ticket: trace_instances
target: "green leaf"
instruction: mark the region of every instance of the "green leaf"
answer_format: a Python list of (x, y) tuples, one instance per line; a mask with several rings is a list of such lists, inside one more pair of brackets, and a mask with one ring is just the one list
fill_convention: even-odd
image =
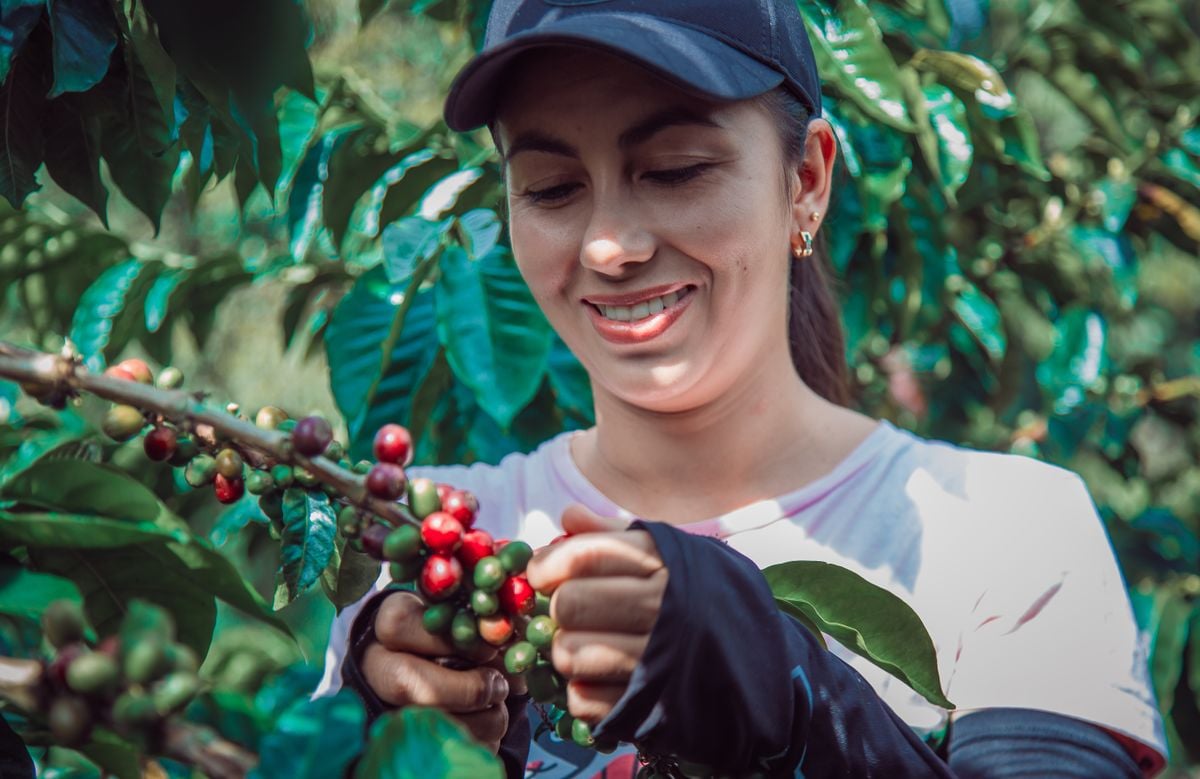
[(46, 574), (36, 573), (23, 567), (7, 563), (0, 563), (0, 613), (34, 619), (38, 619), (50, 603), (56, 600), (82, 601), (77, 586), (67, 579)]
[(972, 284), (964, 281), (962, 289), (953, 302), (952, 307), (956, 316), (987, 352), (990, 358), (997, 362), (1003, 359), (1007, 346), (1007, 339), (999, 309), (993, 301)]
[(1106, 350), (1108, 338), (1108, 326), (1101, 314), (1077, 307), (1062, 310), (1055, 322), (1056, 342), (1054, 350), (1049, 358), (1037, 366), (1036, 374), (1038, 383), (1053, 401), (1055, 414), (1067, 414), (1086, 400), (1086, 389), (1095, 383), (1106, 371), (1109, 360)]
[(385, 268), (389, 282), (399, 284), (405, 282), (410, 278), (421, 263), (433, 257), (441, 245), (442, 238), (453, 224), (453, 220), (449, 219), (434, 223), (421, 217), (409, 217), (387, 225), (382, 234), (382, 244)]
[(165, 529), (149, 522), (111, 519), (89, 514), (70, 514), (59, 512), (46, 512), (14, 511), (0, 509), (0, 539), (15, 546), (48, 547), (85, 550), (104, 549), (171, 540), (180, 541), (186, 540), (186, 534)]
[(87, 290), (80, 300), (72, 322), (70, 337), (80, 352), (90, 370), (102, 370), (107, 359), (114, 356), (128, 343), (133, 327), (144, 322), (140, 305), (156, 274), (162, 267), (160, 263), (130, 259), (103, 272)]
[(40, 188), (34, 176), (44, 159), (45, 140), (43, 132), (43, 116), (47, 107), (45, 95), (49, 84), (45, 52), (39, 48), (44, 45), (38, 34), (33, 39), (20, 56), (14, 58), (6, 80), (0, 86), (0, 194), (16, 209), (21, 208), (27, 196)]
[(146, 332), (151, 333), (158, 332), (170, 315), (170, 302), (172, 295), (187, 279), (191, 270), (182, 268), (174, 268), (167, 270), (153, 281), (146, 294), (144, 309)]
[(322, 577), (323, 586), (330, 601), (339, 611), (349, 605), (355, 603), (368, 593), (378, 579), (381, 571), (381, 563), (363, 552), (356, 551), (342, 538), (339, 542), (327, 568)]
[(99, 167), (100, 153), (100, 128), (94, 117), (88, 116), (82, 106), (67, 97), (49, 102), (46, 118), (45, 149), (45, 163), (47, 171), (58, 185), (92, 209), (106, 227), (108, 192), (101, 179)]
[(940, 182), (944, 193), (950, 196), (957, 192), (969, 176), (974, 156), (974, 147), (970, 136), (965, 107), (960, 99), (949, 89), (939, 84), (929, 84), (922, 89), (926, 101), (925, 108), (931, 125), (937, 136), (936, 154), (939, 162)]
[(85, 92), (100, 83), (108, 71), (111, 56), (117, 45), (117, 30), (111, 7), (105, 0), (47, 0), (51, 28), (53, 35), (54, 84), (48, 97), (53, 98), (69, 92)]
[(372, 727), (367, 750), (353, 775), (358, 779), (502, 779), (504, 771), (498, 759), (484, 747), (473, 740), (466, 730), (436, 709), (409, 707), (380, 718)]
[(448, 359), (457, 377), (474, 392), (478, 403), (503, 429), (507, 429), (518, 412), (534, 397), (545, 373), (553, 332), (508, 253), (503, 250), (495, 250), (480, 260), (471, 261), (463, 250), (453, 247), (441, 254), (441, 273), (435, 286), (439, 338), (446, 348)]
[(813, 561), (795, 561), (767, 567), (763, 573), (780, 607), (789, 612), (799, 612), (847, 648), (895, 676), (932, 703), (947, 709), (955, 708), (942, 691), (934, 646), (919, 617), (903, 600), (846, 569), (828, 563)]
[(335, 695), (309, 700), (302, 700), (279, 717), (270, 733), (263, 739), (258, 766), (249, 774), (249, 779), (268, 779), (285, 776), (294, 779), (320, 779), (341, 775), (350, 764), (364, 750), (366, 714), (361, 697), (353, 690), (343, 689)]
[(278, 110), (279, 132), (282, 157), (282, 168), (275, 190), (275, 203), (280, 204), (288, 201), (292, 186), (300, 166), (315, 144), (319, 141), (318, 130), (319, 120), (329, 93), (323, 91), (318, 94), (319, 102), (314, 101), (297, 92), (288, 92), (284, 97)]
[(41, 17), (45, 4), (45, 0), (6, 0), (0, 7), (0, 84), (6, 81), (15, 54), (21, 50), (27, 38)]
[(431, 268), (429, 263), (406, 285), (390, 284), (381, 265), (362, 275), (335, 309), (324, 341), (328, 358), (334, 398), (349, 427), (351, 450), (355, 456), (368, 456), (372, 438), (378, 427), (390, 422), (408, 424), (414, 394), (430, 370), (438, 350), (433, 290), (418, 291), (421, 279)]
[(1150, 672), (1156, 698), (1160, 706), (1167, 711), (1171, 710), (1183, 669), (1189, 630), (1195, 607), (1188, 598), (1182, 596), (1176, 589), (1169, 586), (1159, 586), (1155, 592), (1151, 622), (1147, 627), (1150, 638)]
[(838, 0), (834, 8), (817, 0), (800, 0), (799, 4), (809, 35), (820, 74), (824, 84), (852, 102), (869, 117), (905, 132), (914, 132), (916, 128), (907, 109), (896, 63), (884, 42), (878, 25), (865, 4), (859, 0)]
[(43, 460), (27, 469), (0, 488), (0, 496), (26, 504), (51, 510), (162, 524), (170, 530), (182, 526), (165, 519), (170, 514), (152, 491), (130, 475), (111, 466), (76, 460)]
[(1200, 188), (1200, 167), (1192, 157), (1182, 149), (1176, 148), (1168, 151), (1161, 156), (1160, 160), (1174, 176), (1196, 188)]
[(464, 238), (463, 247), (471, 260), (479, 259), (487, 255), (497, 246), (503, 228), (503, 224), (497, 214), (489, 209), (475, 209), (464, 214), (457, 220)]
[(128, 740), (107, 729), (97, 728), (92, 734), (89, 742), (80, 748), (79, 752), (100, 767), (117, 779), (141, 779), (143, 775), (138, 752)]
[[(319, 580), (335, 550), (335, 538), (337, 527), (335, 512), (326, 495), (321, 491), (292, 488), (285, 491), (283, 499), (283, 522), (280, 579), (286, 591), (286, 604), (290, 603)], [(277, 601), (275, 609), (281, 608)]]
[[(392, 150), (384, 134), (374, 129), (361, 129), (348, 136), (337, 148), (329, 159), (328, 172), (322, 202), (325, 223), (333, 237), (336, 247), (341, 245), (349, 228), (351, 217), (357, 203), (383, 176), (394, 169), (392, 176), (402, 176), (412, 154), (411, 148)], [(381, 221), (382, 226), (388, 221)]]
[(399, 165), (389, 171), (386, 180), (386, 190), (382, 198), (378, 220), (378, 225), (385, 226), (396, 220), (417, 210), (425, 196), (442, 181), (459, 173), (457, 158), (436, 153), (430, 149), (422, 149), (404, 158)]

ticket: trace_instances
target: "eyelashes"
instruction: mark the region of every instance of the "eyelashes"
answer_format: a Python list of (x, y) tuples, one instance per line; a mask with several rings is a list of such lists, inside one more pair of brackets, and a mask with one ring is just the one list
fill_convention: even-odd
[[(686, 167), (646, 171), (641, 177), (659, 185), (670, 187), (683, 185), (699, 177), (714, 166), (710, 163), (698, 163)], [(584, 186), (576, 181), (544, 188), (527, 190), (519, 194), (521, 198), (535, 205), (550, 205), (562, 203)]]

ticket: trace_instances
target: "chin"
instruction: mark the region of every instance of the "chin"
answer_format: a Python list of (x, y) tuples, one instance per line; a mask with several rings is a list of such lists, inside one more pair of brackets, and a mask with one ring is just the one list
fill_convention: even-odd
[(674, 414), (689, 411), (706, 404), (705, 393), (699, 383), (693, 366), (675, 364), (649, 367), (624, 366), (619, 369), (610, 369), (601, 373), (605, 378), (600, 382), (602, 390), (624, 404), (649, 412), (661, 414)]

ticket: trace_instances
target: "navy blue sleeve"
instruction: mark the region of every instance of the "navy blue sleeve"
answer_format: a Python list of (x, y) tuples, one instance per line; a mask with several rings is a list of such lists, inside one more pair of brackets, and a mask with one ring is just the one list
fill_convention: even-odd
[[(1115, 741), (1095, 727), (1070, 718), (1046, 713), (1061, 727), (1039, 733), (1006, 724), (1005, 719), (964, 717), (957, 732), (952, 732), (950, 766), (932, 751), (855, 670), (822, 647), (808, 630), (778, 610), (764, 578), (753, 562), (718, 540), (691, 535), (661, 523), (635, 522), (631, 527), (651, 534), (669, 573), (666, 593), (646, 650), (625, 694), (594, 733), (598, 740), (635, 742), (644, 752), (704, 765), (715, 772), (772, 776), (916, 778), (1071, 777), (1126, 778), (1132, 762)], [(1023, 765), (1035, 765), (1032, 773), (1017, 772), (1011, 761), (1014, 751), (1024, 751)], [(1063, 772), (1078, 764), (1078, 773)]]

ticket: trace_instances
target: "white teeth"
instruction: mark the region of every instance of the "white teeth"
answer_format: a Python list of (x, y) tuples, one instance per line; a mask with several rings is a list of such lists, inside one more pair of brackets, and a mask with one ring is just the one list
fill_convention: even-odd
[(681, 297), (681, 292), (672, 292), (665, 295), (631, 306), (617, 306), (601, 305), (597, 306), (605, 318), (617, 321), (637, 321), (662, 312), (662, 311), (675, 305)]

